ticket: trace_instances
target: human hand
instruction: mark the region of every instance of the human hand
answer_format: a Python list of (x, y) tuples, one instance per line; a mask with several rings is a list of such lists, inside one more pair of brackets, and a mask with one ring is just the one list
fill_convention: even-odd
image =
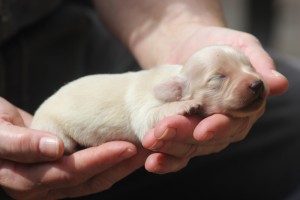
[(0, 97), (0, 159), (2, 159), (24, 163), (32, 163), (48, 161), (56, 160), (62, 156), (64, 150), (62, 141), (54, 135), (46, 132), (39, 131), (33, 130), (28, 128), (31, 120), (32, 116), (25, 112), (19, 109), (4, 99)]
[(95, 147), (88, 148), (74, 153), (69, 156), (63, 156), (60, 160), (52, 162), (48, 162), (37, 164), (25, 164), (4, 160), (0, 160), (0, 182), (2, 187), (12, 198), (25, 200), (26, 199), (61, 199), (69, 197), (77, 197), (103, 191), (108, 189), (115, 183), (143, 165), (145, 156), (142, 151), (137, 154), (137, 149), (131, 143), (118, 141), (114, 141)]
[(136, 147), (132, 143), (117, 141), (108, 143), (95, 147), (85, 149), (68, 156), (62, 156), (63, 152), (63, 143), (52, 134), (35, 130), (28, 128), (32, 117), (27, 113), (18, 109), (4, 99), (0, 97), (0, 184), (4, 191), (12, 197), (16, 199), (57, 199), (69, 197), (76, 197), (106, 190), (118, 181), (143, 165), (146, 157), (146, 151), (141, 150), (137, 151)]
[[(145, 165), (147, 170), (156, 173), (165, 173), (179, 170), (185, 166), (192, 157), (199, 156), (217, 152), (225, 148), (230, 144), (244, 139), (255, 122), (260, 117), (262, 113), (260, 113), (256, 116), (241, 118), (233, 118), (218, 114), (213, 115), (203, 119), (198, 119), (194, 117), (176, 116), (169, 117), (160, 122), (156, 127), (147, 133), (143, 141), (143, 147), (157, 151), (148, 157)], [(286, 78), (275, 70), (275, 66), (273, 61), (254, 36), (249, 34), (221, 27), (202, 27), (195, 29), (187, 29), (190, 31), (177, 32), (177, 42), (172, 45), (163, 51), (166, 54), (160, 57), (164, 59), (157, 61), (160, 63), (182, 63), (194, 52), (203, 47), (211, 45), (220, 44), (230, 45), (238, 49), (248, 56), (253, 66), (262, 76), (266, 82), (270, 90), (270, 95), (278, 95), (283, 93), (287, 90), (288, 82)]]
[(153, 151), (147, 158), (145, 164), (145, 168), (150, 172), (161, 174), (179, 171), (180, 169), (184, 168), (193, 157), (215, 153), (216, 153), (226, 148), (231, 143), (243, 140), (246, 136), (254, 123), (259, 116), (245, 119), (241, 118), (231, 118), (227, 116), (219, 114), (216, 114), (204, 119), (192, 116), (185, 116), (179, 115), (167, 117), (158, 123), (156, 127), (147, 132), (143, 140), (143, 145), (145, 148)]

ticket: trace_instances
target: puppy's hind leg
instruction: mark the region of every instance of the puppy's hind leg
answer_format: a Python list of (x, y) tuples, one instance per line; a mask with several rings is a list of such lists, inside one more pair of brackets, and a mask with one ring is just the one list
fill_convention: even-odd
[(77, 144), (72, 138), (67, 135), (65, 130), (59, 126), (59, 124), (54, 122), (53, 120), (48, 118), (49, 119), (44, 118), (43, 120), (41, 119), (33, 120), (31, 127), (33, 129), (39, 130), (46, 131), (52, 134), (56, 135), (63, 141), (64, 145), (64, 154), (68, 155), (76, 151), (77, 149)]

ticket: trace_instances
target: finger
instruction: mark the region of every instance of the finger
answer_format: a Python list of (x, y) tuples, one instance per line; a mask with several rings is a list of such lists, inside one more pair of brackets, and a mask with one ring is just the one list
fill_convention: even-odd
[(202, 120), (195, 129), (194, 134), (194, 138), (199, 141), (207, 141), (217, 139), (227, 138), (239, 133), (247, 127), (249, 123), (249, 119), (247, 118), (232, 118), (225, 115), (218, 114), (214, 114), (214, 115), (208, 117)]
[(195, 150), (196, 145), (192, 144), (187, 144), (182, 142), (170, 141), (160, 141), (160, 146), (156, 148), (150, 149), (150, 150), (159, 152), (163, 153), (176, 157), (180, 158), (187, 157), (192, 154)]
[(0, 97), (0, 119), (1, 123), (3, 121), (9, 122), (15, 125), (22, 126), (24, 126), (24, 122), (16, 107), (4, 99), (5, 98)]
[[(44, 161), (50, 161), (55, 160), (62, 156), (64, 150), (62, 141), (55, 136), (49, 133), (36, 131), (24, 128), (25, 125), (22, 117), (18, 109), (13, 105), (4, 99), (0, 97), (0, 158), (23, 163), (30, 163)], [(27, 112), (26, 118), (31, 118)], [(23, 117), (25, 113), (26, 112), (22, 112)]]
[(24, 191), (36, 188), (41, 190), (59, 188), (63, 188), (77, 185), (87, 180), (93, 176), (102, 172), (122, 161), (132, 156), (136, 153), (136, 149), (134, 145), (126, 142), (112, 142), (100, 146), (86, 149), (64, 157), (60, 160), (55, 162), (43, 163), (35, 165), (18, 164), (13, 162), (3, 161), (0, 164), (0, 185), (15, 191)]
[[(237, 135), (235, 138), (231, 137), (235, 134), (240, 134), (240, 130), (242, 130), (247, 124), (244, 123), (242, 119), (233, 119), (223, 115), (217, 115), (204, 119), (199, 124), (199, 119), (195, 118), (191, 118), (178, 115), (180, 116), (174, 116), (167, 118), (161, 122), (157, 128), (150, 130), (145, 136), (142, 142), (144, 147), (153, 151), (157, 151), (163, 153), (179, 158), (183, 158), (188, 157), (192, 155), (196, 152), (198, 152), (202, 155), (214, 150), (207, 149), (210, 147), (200, 148), (200, 152), (195, 144), (199, 144), (201, 141), (200, 145), (205, 145), (205, 142), (212, 141), (206, 144), (217, 146), (221, 142), (226, 142), (240, 139)], [(157, 132), (162, 132), (161, 136), (157, 139)], [(174, 131), (170, 133), (170, 129)], [(175, 128), (170, 128), (168, 127), (177, 127)], [(197, 139), (196, 141), (194, 137)]]
[(185, 167), (188, 163), (189, 159), (185, 158), (179, 158), (171, 156), (168, 156), (164, 154), (160, 153), (152, 153), (147, 159), (145, 163), (145, 169), (150, 172), (158, 174), (163, 174), (168, 173), (175, 172)]
[(29, 129), (22, 127), (14, 126), (8, 122), (4, 121), (0, 125), (0, 158), (18, 162), (23, 163), (32, 163), (46, 161), (51, 161), (56, 160), (62, 156), (64, 149), (63, 142), (59, 138), (52, 134), (40, 131)]
[(206, 155), (208, 154), (217, 152), (226, 147), (229, 143), (236, 142), (236, 141), (241, 138), (227, 137), (228, 138), (217, 139), (209, 141), (203, 142), (201, 142), (197, 144), (188, 144), (180, 142), (166, 141), (157, 149), (154, 150), (160, 153), (163, 153), (168, 156), (179, 158), (181, 159), (186, 158), (191, 158), (195, 156)]
[(188, 117), (180, 115), (177, 115), (173, 116), (167, 117), (159, 122), (154, 129), (150, 130), (145, 136), (143, 139), (142, 143), (145, 148), (151, 149), (155, 149), (159, 148), (160, 144), (165, 141), (180, 141), (184, 143), (193, 143), (193, 144), (197, 142), (193, 137), (193, 133), (194, 129), (197, 125), (199, 123), (200, 119), (196, 117)]
[(154, 153), (150, 155), (147, 159), (145, 163), (145, 169), (150, 172), (159, 174), (163, 174), (178, 171), (186, 166), (191, 158), (197, 156), (207, 155), (209, 154), (216, 153), (226, 148), (229, 144), (229, 142), (216, 145), (204, 145), (206, 146), (198, 145), (195, 149), (194, 147), (193, 155), (191, 155), (187, 157), (176, 157), (168, 155), (161, 153)]
[(168, 117), (167, 117), (160, 122), (158, 124), (155, 128), (154, 134), (157, 139), (164, 140), (169, 140), (171, 139), (177, 141), (189, 141), (193, 142), (195, 140), (194, 139), (192, 135), (187, 133), (192, 133), (194, 129), (197, 125), (201, 119), (197, 117), (193, 117), (191, 116), (189, 117), (181, 115), (176, 115)]
[(144, 151), (146, 150), (139, 149), (138, 154), (131, 158), (125, 160), (112, 167), (109, 168), (103, 172), (94, 176), (85, 182), (81, 184), (71, 187), (59, 189), (52, 191), (51, 194), (55, 196), (57, 200), (58, 199), (69, 197), (77, 197), (103, 191), (108, 189), (114, 185), (114, 184), (130, 174), (139, 168), (144, 164), (148, 152)]
[[(133, 156), (137, 153), (136, 147), (132, 144), (128, 142), (118, 141), (111, 142), (105, 143), (97, 147), (92, 147), (76, 152), (72, 155), (63, 157), (61, 161), (56, 163), (56, 167), (49, 170), (42, 180), (40, 180), (43, 184), (43, 186), (47, 186), (52, 187), (55, 185), (57, 187), (67, 187), (71, 186), (76, 185), (112, 167), (120, 162)], [(39, 173), (42, 175), (45, 169), (44, 168), (48, 169), (48, 166), (46, 166), (34, 171)]]
[(263, 77), (267, 83), (270, 90), (270, 95), (279, 95), (285, 92), (288, 88), (288, 81), (286, 77), (277, 71), (274, 62), (267, 52), (263, 49), (259, 42), (253, 42), (251, 46), (245, 50), (245, 54), (249, 57), (251, 63), (256, 69)]
[(184, 157), (189, 154), (193, 150), (191, 149), (192, 145), (190, 145), (199, 143), (193, 137), (193, 133), (194, 129), (198, 124), (200, 119), (195, 117), (188, 117), (180, 115), (176, 115), (174, 116), (168, 117), (159, 122), (157, 126), (153, 129), (148, 132), (143, 139), (142, 142), (143, 147), (150, 150), (162, 152), (176, 157)]

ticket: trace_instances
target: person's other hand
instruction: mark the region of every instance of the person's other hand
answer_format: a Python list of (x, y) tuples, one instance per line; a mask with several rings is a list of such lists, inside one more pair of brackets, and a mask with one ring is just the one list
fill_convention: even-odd
[(0, 97), (0, 159), (2, 159), (24, 163), (32, 163), (55, 160), (59, 158), (63, 155), (64, 150), (62, 141), (54, 135), (46, 132), (33, 130), (29, 128), (30, 123), (32, 116), (24, 111), (19, 109), (4, 99)]
[[(169, 117), (163, 120), (153, 129), (148, 132), (143, 141), (143, 147), (157, 151), (148, 157), (145, 165), (147, 170), (156, 173), (165, 173), (177, 171), (185, 167), (189, 160), (193, 157), (217, 152), (225, 148), (230, 144), (244, 139), (255, 122), (262, 114), (248, 118), (232, 118), (224, 115), (216, 114), (203, 119), (193, 117), (175, 116)], [(270, 90), (270, 95), (279, 95), (285, 92), (288, 87), (288, 81), (284, 76), (277, 72), (273, 61), (266, 51), (262, 47), (257, 38), (250, 34), (220, 27), (202, 27), (193, 29), (185, 29), (178, 30), (176, 41), (173, 45), (165, 45), (164, 55), (160, 57), (164, 59), (157, 61), (160, 63), (182, 63), (194, 52), (203, 47), (211, 45), (222, 44), (230, 45), (242, 51), (249, 59), (255, 69), (262, 75)], [(180, 30), (186, 30), (181, 32)]]
[(117, 141), (111, 142), (95, 147), (85, 149), (68, 156), (63, 156), (63, 143), (55, 136), (49, 133), (30, 129), (29, 127), (32, 116), (25, 112), (17, 108), (2, 98), (0, 98), (0, 184), (3, 190), (16, 199), (56, 199), (81, 196), (105, 190), (109, 188), (115, 183), (143, 165), (146, 157), (146, 151), (140, 150), (137, 153), (137, 149), (132, 143)]
[(36, 164), (25, 164), (4, 160), (0, 160), (0, 183), (5, 192), (15, 199), (61, 199), (69, 197), (77, 197), (91, 194), (109, 189), (114, 184), (134, 171), (143, 165), (145, 160), (145, 155), (142, 151), (137, 154), (137, 149), (131, 143), (120, 141), (114, 141), (95, 147), (91, 147), (74, 153), (68, 156), (64, 156), (59, 160), (51, 162), (47, 162)]
[(175, 172), (185, 167), (193, 157), (216, 153), (224, 149), (233, 142), (237, 142), (243, 140), (247, 135), (252, 126), (259, 116), (254, 116), (251, 118), (231, 118), (227, 116), (219, 114), (216, 114), (203, 119), (197, 117), (177, 115), (168, 117), (159, 122), (156, 127), (147, 132), (143, 140), (143, 145), (144, 147), (153, 151), (147, 158), (145, 164), (145, 168), (150, 172), (162, 174), (166, 173)]

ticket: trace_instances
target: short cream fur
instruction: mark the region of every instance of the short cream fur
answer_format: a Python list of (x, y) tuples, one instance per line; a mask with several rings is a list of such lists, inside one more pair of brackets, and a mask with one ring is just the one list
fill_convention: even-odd
[(103, 74), (86, 76), (68, 83), (47, 99), (37, 110), (34, 115), (31, 127), (35, 129), (48, 131), (59, 136), (63, 140), (66, 153), (71, 153), (75, 151), (78, 144), (85, 147), (98, 145), (111, 140), (124, 140), (139, 143), (146, 132), (155, 126), (157, 122), (165, 117), (178, 114), (183, 115), (196, 114), (204, 117), (216, 113), (221, 113), (236, 117), (243, 117), (263, 113), (268, 92), (267, 86), (251, 65), (248, 59), (236, 49), (222, 44), (201, 49), (194, 54), (182, 65), (162, 65), (152, 69), (120, 74)]

